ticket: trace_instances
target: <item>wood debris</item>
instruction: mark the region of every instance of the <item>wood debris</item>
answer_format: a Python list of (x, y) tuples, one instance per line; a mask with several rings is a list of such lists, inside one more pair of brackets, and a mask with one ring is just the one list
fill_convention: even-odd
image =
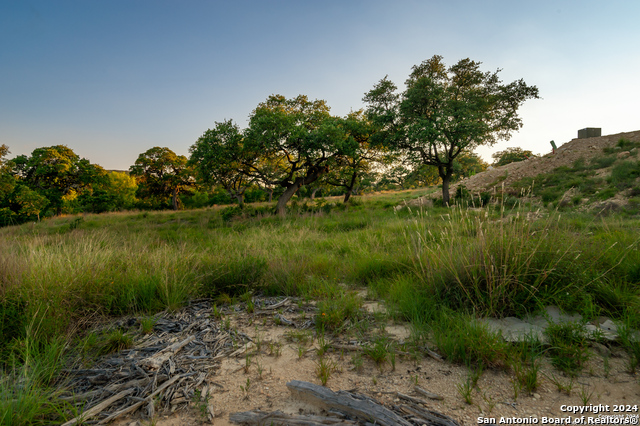
[(429, 409), (425, 406), (426, 401), (404, 395), (397, 395), (407, 403), (396, 406), (387, 407), (370, 397), (346, 391), (335, 392), (325, 387), (307, 382), (294, 380), (286, 384), (292, 396), (325, 411), (327, 416), (309, 415), (290, 415), (278, 411), (270, 413), (257, 410), (245, 412), (235, 413), (230, 416), (230, 421), (238, 424), (251, 425), (262, 425), (266, 424), (281, 425), (303, 425), (314, 426), (340, 424), (399, 426), (427, 425), (432, 426), (459, 426), (459, 423), (450, 417)]
[[(213, 377), (221, 359), (243, 354), (252, 347), (251, 339), (243, 333), (230, 329), (225, 329), (213, 315), (213, 307), (209, 300), (192, 301), (188, 306), (177, 312), (166, 312), (158, 315), (152, 334), (144, 335), (139, 331), (134, 347), (105, 356), (90, 368), (65, 370), (63, 374), (64, 390), (60, 398), (78, 407), (79, 415), (63, 424), (69, 426), (77, 424), (104, 424), (126, 415), (132, 414), (141, 408), (149, 418), (159, 411), (174, 411), (182, 409), (196, 396), (197, 391), (202, 398), (202, 392), (211, 392), (221, 386), (207, 379)], [(261, 309), (273, 312), (274, 306), (284, 306), (292, 301), (288, 298), (270, 298), (261, 301)], [(140, 323), (135, 318), (118, 322), (120, 327), (138, 330)], [(214, 418), (214, 408), (209, 407), (209, 417)]]

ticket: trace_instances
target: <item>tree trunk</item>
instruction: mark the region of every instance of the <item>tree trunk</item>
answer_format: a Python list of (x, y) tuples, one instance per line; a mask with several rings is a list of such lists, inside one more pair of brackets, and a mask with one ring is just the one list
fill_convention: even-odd
[(276, 212), (280, 217), (284, 217), (286, 214), (286, 204), (299, 189), (304, 185), (308, 185), (314, 182), (329, 170), (326, 166), (318, 165), (320, 166), (312, 166), (309, 170), (304, 178), (298, 177), (293, 183), (286, 187), (286, 189), (283, 194), (279, 198), (276, 207)]
[(316, 192), (321, 188), (316, 187), (316, 189), (315, 187), (311, 193), (310, 198), (312, 200), (316, 199), (315, 198), (315, 196)]
[(270, 203), (272, 202), (274, 189), (272, 188), (271, 187), (268, 191), (269, 196), (268, 197), (268, 202)]
[(294, 183), (287, 187), (283, 193), (278, 199), (276, 207), (276, 213), (281, 217), (285, 217), (286, 213), (286, 205), (288, 202), (303, 184), (303, 178), (297, 178)]
[(442, 183), (443, 205), (448, 207), (449, 206), (450, 198), (449, 189), (451, 178), (451, 173), (447, 171), (446, 173), (442, 174), (441, 173)]
[(354, 170), (349, 185), (345, 194), (344, 201), (342, 202), (346, 203), (348, 202), (353, 192), (353, 188), (354, 188), (357, 177), (357, 171)]
[(178, 189), (176, 188), (174, 188), (172, 192), (172, 202), (173, 210), (178, 210), (178, 201), (177, 203), (178, 195)]
[(244, 197), (243, 193), (239, 193), (241, 194), (236, 194), (235, 196), (237, 200), (238, 204), (241, 209), (244, 208)]

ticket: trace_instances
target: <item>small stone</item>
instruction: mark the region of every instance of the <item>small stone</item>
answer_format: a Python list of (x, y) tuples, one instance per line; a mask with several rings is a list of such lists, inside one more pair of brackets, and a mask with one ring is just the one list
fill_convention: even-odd
[(533, 398), (535, 399), (539, 399), (542, 397), (537, 393), (533, 393)]

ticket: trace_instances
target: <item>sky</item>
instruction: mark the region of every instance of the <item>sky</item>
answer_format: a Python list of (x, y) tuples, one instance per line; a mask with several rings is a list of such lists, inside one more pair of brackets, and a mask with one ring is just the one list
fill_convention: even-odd
[(527, 101), (519, 111), (524, 126), (508, 140), (475, 151), (490, 163), (492, 153), (514, 146), (542, 154), (550, 152), (552, 139), (558, 146), (576, 137), (578, 129), (600, 126), (603, 135), (640, 130), (640, 25), (640, 1), (438, 0), (219, 1), (107, 0), (56, 1), (0, 0), (0, 144), (8, 144), (11, 158), (45, 146), (66, 145), (82, 157), (111, 170), (127, 170), (143, 152), (155, 146), (166, 147), (186, 157), (190, 146), (215, 123), (231, 118), (244, 128), (253, 109), (273, 93), (293, 97), (303, 93), (312, 99), (325, 99), (334, 115), (343, 116), (364, 106), (362, 96), (386, 75), (402, 89), (412, 67), (435, 55), (441, 55), (448, 66), (466, 58), (481, 62), (482, 71), (497, 71), (505, 83), (520, 79), (538, 87), (541, 99)]

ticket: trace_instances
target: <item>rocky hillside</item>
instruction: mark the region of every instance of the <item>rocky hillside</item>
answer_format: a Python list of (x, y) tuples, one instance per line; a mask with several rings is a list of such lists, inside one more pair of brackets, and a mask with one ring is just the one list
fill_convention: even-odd
[[(640, 131), (636, 131), (584, 139), (574, 139), (564, 144), (558, 148), (555, 154), (550, 153), (541, 157), (532, 158), (521, 162), (511, 163), (504, 166), (495, 168), (473, 176), (455, 184), (452, 193), (454, 193), (456, 187), (463, 184), (469, 191), (474, 193), (491, 190), (495, 187), (499, 188), (504, 184), (507, 189), (515, 182), (527, 177), (534, 178), (539, 175), (549, 173), (561, 166), (571, 167), (578, 159), (583, 158), (587, 163), (594, 157), (602, 155), (605, 148), (614, 149), (620, 139), (625, 139), (634, 142), (640, 142)], [(630, 152), (621, 150), (618, 154), (618, 158), (624, 158), (635, 154), (636, 160), (640, 151), (636, 149)]]

